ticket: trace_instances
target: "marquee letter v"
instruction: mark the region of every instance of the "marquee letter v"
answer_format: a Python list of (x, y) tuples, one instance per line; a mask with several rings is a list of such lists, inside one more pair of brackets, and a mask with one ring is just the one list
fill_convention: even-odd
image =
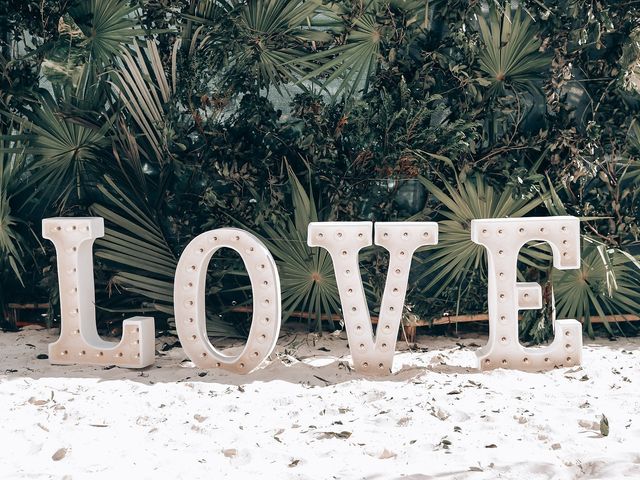
[(356, 371), (372, 375), (385, 375), (390, 373), (394, 355), (397, 335), (402, 315), (413, 253), (421, 246), (436, 244), (438, 235), (437, 222), (376, 222), (375, 227), (375, 244), (383, 247), (389, 251), (390, 257), (388, 270), (375, 339), (360, 273), (358, 255), (362, 248), (372, 245), (373, 222), (311, 222), (308, 227), (308, 245), (325, 248), (329, 252), (333, 262), (352, 358)]

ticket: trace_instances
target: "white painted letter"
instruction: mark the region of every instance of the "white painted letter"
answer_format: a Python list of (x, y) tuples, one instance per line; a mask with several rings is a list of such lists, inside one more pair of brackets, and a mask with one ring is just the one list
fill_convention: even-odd
[(375, 224), (375, 243), (387, 249), (390, 254), (389, 267), (381, 307), (375, 342), (368, 308), (359, 268), (358, 252), (363, 248), (372, 244), (372, 222), (312, 222), (308, 228), (308, 245), (325, 248), (330, 254), (333, 262), (349, 344), (355, 369), (360, 372), (375, 375), (385, 375), (390, 373), (394, 355), (397, 335), (401, 320), (413, 253), (421, 246), (437, 244), (438, 224), (431, 222), (380, 222)]
[(474, 242), (485, 246), (488, 259), (488, 283), (489, 339), (488, 344), (477, 351), (481, 369), (508, 368), (534, 371), (551, 369), (557, 366), (569, 366), (581, 364), (582, 332), (581, 324), (575, 320), (554, 320), (555, 339), (549, 347), (525, 348), (518, 341), (518, 310), (542, 308), (540, 284), (517, 282), (517, 263), (519, 251), (525, 243), (534, 240), (546, 241), (551, 246), (554, 266), (559, 269), (575, 269), (580, 267), (580, 244), (579, 221), (576, 217), (544, 217), (472, 220), (471, 237)]
[(155, 356), (155, 334), (153, 317), (134, 317), (123, 321), (123, 337), (119, 343), (105, 341), (98, 336), (96, 325), (92, 247), (95, 239), (104, 236), (104, 223), (102, 218), (49, 218), (42, 221), (43, 237), (53, 242), (56, 250), (61, 314), (61, 324), (60, 337), (56, 342), (49, 345), (49, 359), (52, 364), (60, 364), (115, 365), (130, 368), (142, 368), (152, 364)]
[[(274, 348), (280, 331), (281, 311), (280, 283), (276, 265), (270, 253), (258, 238), (243, 230), (234, 228), (223, 228), (204, 233), (193, 239), (185, 249), (178, 263), (174, 286), (174, 305), (177, 331), (183, 348), (192, 361), (200, 368), (219, 367), (239, 373), (247, 373), (258, 367)], [(230, 248), (238, 252), (243, 260), (251, 281), (253, 301), (253, 316), (249, 336), (244, 350), (237, 356), (233, 357), (223, 354), (213, 347), (208, 338), (206, 330), (205, 297), (205, 290), (207, 267), (213, 254), (222, 247)]]

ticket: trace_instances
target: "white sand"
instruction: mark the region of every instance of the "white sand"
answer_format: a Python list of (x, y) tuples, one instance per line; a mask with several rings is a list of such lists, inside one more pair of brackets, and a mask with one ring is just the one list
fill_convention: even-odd
[[(155, 365), (141, 372), (116, 368), (50, 366), (48, 360), (36, 359), (55, 338), (55, 332), (27, 330), (17, 333), (0, 333), (0, 479), (46, 478), (89, 479), (99, 478), (212, 479), (496, 479), (640, 478), (640, 339), (586, 342), (583, 367), (534, 374), (499, 370), (487, 373), (474, 371), (474, 348), (485, 343), (483, 338), (452, 339), (419, 337), (419, 350), (410, 351), (400, 342), (393, 375), (382, 381), (363, 378), (347, 369), (348, 351), (345, 338), (291, 333), (283, 335), (269, 365), (247, 376), (195, 369), (179, 347), (159, 354)], [(599, 421), (603, 413), (609, 418), (610, 435), (600, 435)]]

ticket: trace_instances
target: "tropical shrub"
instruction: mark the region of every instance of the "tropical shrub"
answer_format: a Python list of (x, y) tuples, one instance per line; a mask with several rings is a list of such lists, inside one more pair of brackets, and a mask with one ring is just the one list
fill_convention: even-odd
[[(394, 221), (415, 218), (441, 221), (441, 243), (418, 254), (408, 301), (425, 319), (445, 312), (472, 313), (486, 310), (484, 252), (469, 240), (469, 224), (473, 217), (566, 214), (582, 217), (585, 262), (581, 271), (554, 273), (544, 246), (528, 245), (521, 255), (522, 275), (539, 281), (558, 303), (556, 314), (583, 319), (590, 334), (592, 316), (638, 313), (639, 244), (640, 113), (640, 16), (622, 3), (540, 1), (501, 2), (378, 0), (363, 1), (253, 1), (219, 0), (144, 2), (117, 0), (54, 2), (0, 2), (0, 129), (0, 186), (0, 291), (11, 297), (48, 295), (55, 302), (51, 245), (44, 254), (35, 234), (43, 216), (96, 214), (105, 218), (108, 233), (96, 245), (97, 301), (102, 322), (118, 322), (127, 311), (143, 311), (170, 322), (172, 314), (171, 276), (183, 247), (203, 230), (240, 223), (263, 238), (278, 259), (283, 280), (285, 316), (304, 311), (312, 328), (322, 329), (322, 320), (340, 312), (327, 255), (305, 247), (305, 224), (313, 219)], [(207, 309), (212, 335), (241, 335), (247, 324), (235, 308), (249, 299), (240, 258), (223, 251), (214, 258), (208, 275)], [(386, 270), (386, 256), (371, 248), (362, 260), (373, 312)], [(528, 311), (522, 324), (522, 337), (538, 341), (548, 336), (551, 313), (547, 307), (537, 315)]]

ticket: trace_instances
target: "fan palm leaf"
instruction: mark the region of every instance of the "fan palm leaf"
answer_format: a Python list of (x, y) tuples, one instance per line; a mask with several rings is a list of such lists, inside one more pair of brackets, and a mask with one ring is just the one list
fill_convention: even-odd
[(60, 201), (61, 207), (74, 191), (79, 198), (83, 196), (89, 172), (102, 163), (103, 155), (110, 145), (107, 133), (111, 124), (105, 119), (91, 120), (87, 118), (91, 114), (86, 114), (75, 107), (83, 104), (72, 97), (67, 105), (56, 102), (48, 92), (43, 92), (40, 104), (32, 110), (26, 112), (26, 117), (5, 113), (10, 118), (20, 125), (24, 133), (2, 136), (13, 144), (12, 151), (22, 151), (28, 155), (33, 155), (34, 160), (30, 165), (30, 175), (28, 181), (23, 184), (21, 190), (33, 190), (33, 194), (43, 197), (43, 203)]
[(144, 33), (143, 29), (139, 27), (134, 15), (138, 8), (125, 0), (85, 0), (74, 3), (70, 11), (71, 15), (82, 32), (83, 37), (79, 45), (90, 54), (90, 60), (100, 64), (109, 64), (113, 57), (121, 53), (124, 45), (132, 43), (135, 37)]
[(315, 328), (320, 330), (323, 317), (328, 320), (331, 329), (335, 327), (331, 316), (340, 312), (341, 305), (331, 257), (327, 250), (307, 247), (307, 228), (309, 223), (318, 221), (318, 215), (312, 193), (308, 194), (289, 166), (287, 166), (291, 190), (294, 219), (287, 221), (285, 226), (272, 227), (267, 225), (262, 226), (263, 232), (254, 232), (274, 256), (277, 264), (281, 283), (283, 320), (289, 318), (293, 312), (306, 312), (310, 321), (315, 318)]
[(320, 66), (314, 69), (303, 77), (300, 82), (326, 75), (326, 77), (322, 82), (324, 88), (329, 88), (339, 80), (333, 96), (337, 97), (343, 94), (351, 95), (360, 89), (367, 91), (369, 79), (376, 69), (379, 58), (380, 44), (382, 40), (382, 27), (376, 22), (376, 16), (374, 12), (366, 12), (352, 20), (351, 30), (342, 44), (321, 52), (307, 56), (305, 60), (309, 62), (320, 62)]
[[(471, 220), (485, 218), (504, 218), (521, 217), (531, 212), (543, 203), (543, 198), (530, 196), (517, 198), (511, 188), (506, 188), (501, 192), (496, 191), (479, 173), (454, 185), (443, 179), (444, 191), (424, 177), (418, 178), (427, 189), (443, 206), (439, 213), (444, 218), (439, 223), (439, 241), (437, 245), (426, 247), (422, 249), (427, 255), (423, 258), (418, 257), (417, 261), (423, 265), (422, 272), (416, 279), (422, 290), (431, 292), (436, 297), (451, 285), (460, 288), (471, 276), (480, 272), (482, 276), (486, 275), (486, 255), (484, 246), (472, 242), (470, 232)], [(538, 246), (525, 246), (521, 251), (519, 259), (524, 264), (538, 268), (540, 264), (549, 259), (549, 253), (544, 245)]]
[[(202, 38), (199, 42), (199, 49), (211, 53), (224, 81), (228, 81), (237, 76), (245, 76), (249, 71), (256, 80), (257, 89), (275, 87), (279, 92), (282, 85), (295, 82), (302, 75), (305, 64), (305, 46), (314, 41), (328, 41), (332, 36), (326, 32), (313, 28), (313, 18), (317, 16), (319, 8), (323, 2), (319, 0), (297, 1), (279, 0), (260, 0), (249, 2), (208, 0), (201, 3), (197, 8), (195, 14), (187, 16), (188, 19), (202, 24), (204, 28), (196, 31)], [(192, 43), (197, 39), (195, 34)]]
[[(614, 314), (638, 314), (640, 310), (640, 270), (637, 259), (630, 258), (618, 249), (609, 249), (584, 236), (580, 269), (554, 272), (553, 282), (557, 317), (562, 318), (572, 318), (583, 322), (587, 328), (590, 335), (594, 336), (590, 320), (592, 316), (604, 316)], [(613, 331), (609, 323), (604, 324), (612, 336)]]
[(479, 53), (480, 69), (485, 74), (490, 86), (491, 93), (500, 94), (504, 92), (505, 85), (517, 90), (537, 91), (534, 82), (550, 65), (551, 56), (540, 52), (542, 42), (537, 36), (537, 30), (532, 24), (532, 20), (519, 9), (511, 17), (511, 5), (506, 3), (501, 11), (493, 5), (490, 9), (489, 18), (485, 19), (482, 15), (478, 16), (482, 46)]

